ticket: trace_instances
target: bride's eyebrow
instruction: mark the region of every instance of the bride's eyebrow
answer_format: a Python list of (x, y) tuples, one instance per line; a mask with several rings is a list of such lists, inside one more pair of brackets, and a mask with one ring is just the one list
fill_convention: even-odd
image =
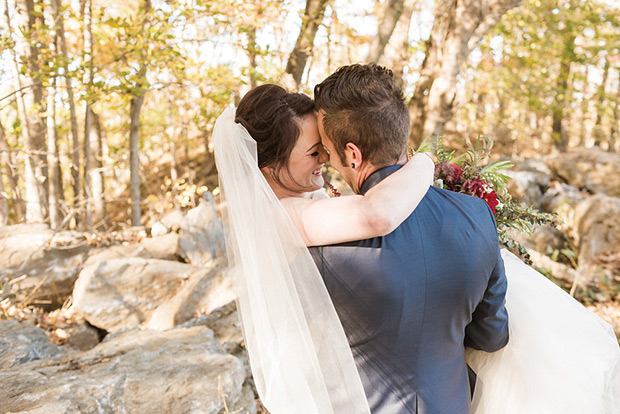
[(307, 150), (306, 152), (308, 152), (312, 150), (316, 147), (321, 144), (321, 141), (318, 142), (313, 145), (308, 149)]

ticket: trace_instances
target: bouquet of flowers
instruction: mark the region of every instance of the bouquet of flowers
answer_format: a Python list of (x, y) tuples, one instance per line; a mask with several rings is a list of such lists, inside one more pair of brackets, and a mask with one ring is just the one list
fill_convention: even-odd
[[(478, 197), (486, 201), (495, 216), (500, 242), (506, 247), (516, 249), (527, 263), (532, 264), (529, 255), (523, 245), (510, 237), (509, 229), (514, 229), (531, 234), (537, 226), (547, 223), (556, 226), (556, 215), (541, 212), (531, 207), (515, 203), (506, 188), (506, 183), (511, 179), (500, 171), (514, 166), (508, 161), (495, 161), (482, 166), (481, 162), (489, 158), (493, 144), (493, 139), (486, 136), (480, 136), (474, 144), (469, 144), (469, 149), (463, 154), (457, 156), (454, 151), (450, 151), (444, 146), (442, 137), (437, 137), (434, 144), (430, 144), (425, 140), (416, 152), (423, 152), (434, 151), (436, 156), (434, 185), (441, 188)], [(410, 157), (415, 153), (410, 147), (409, 152)]]

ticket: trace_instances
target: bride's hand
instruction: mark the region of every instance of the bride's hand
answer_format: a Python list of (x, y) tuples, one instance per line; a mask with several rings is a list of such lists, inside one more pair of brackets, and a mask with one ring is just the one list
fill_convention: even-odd
[(332, 244), (381, 236), (391, 233), (413, 212), (432, 184), (434, 172), (434, 163), (428, 155), (418, 152), (404, 166), (383, 180), (363, 195), (358, 195), (316, 200), (300, 198), (286, 198), (281, 200), (288, 214), (301, 234), (304, 241), (308, 246)]

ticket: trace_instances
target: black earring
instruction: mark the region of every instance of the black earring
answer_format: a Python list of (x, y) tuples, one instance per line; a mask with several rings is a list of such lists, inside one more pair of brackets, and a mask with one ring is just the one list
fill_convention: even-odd
[(355, 163), (352, 163), (351, 166), (351, 168), (355, 168)]

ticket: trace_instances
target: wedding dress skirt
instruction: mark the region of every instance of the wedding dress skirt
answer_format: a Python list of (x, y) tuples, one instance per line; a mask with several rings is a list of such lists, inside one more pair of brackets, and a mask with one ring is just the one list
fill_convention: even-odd
[(492, 354), (467, 349), (467, 362), (478, 375), (472, 405), (472, 414), (509, 414), (513, 413), (542, 414), (577, 414), (620, 413), (620, 348), (611, 326), (581, 305), (569, 295), (546, 278), (508, 251), (502, 250), (508, 283), (506, 306), (509, 314), (510, 338), (508, 345), (503, 349)]

